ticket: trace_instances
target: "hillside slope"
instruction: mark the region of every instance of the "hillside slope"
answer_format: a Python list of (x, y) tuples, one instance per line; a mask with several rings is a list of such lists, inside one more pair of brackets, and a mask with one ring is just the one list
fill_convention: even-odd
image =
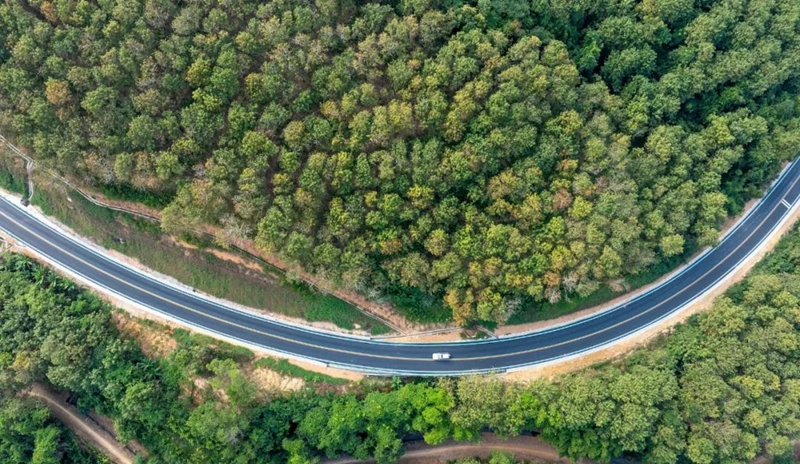
[(588, 295), (603, 285), (715, 241), (719, 223), (755, 193), (783, 162), (800, 152), (800, 4), (792, 0), (655, 0), (507, 1), (409, 0), (390, 2), (310, 0), (174, 2), (169, 0), (23, 1), (0, 5), (0, 126), (44, 160), (87, 181), (170, 201), (163, 214), (164, 229), (178, 233), (204, 221), (222, 225), (228, 237), (255, 237), (259, 245), (356, 290), (374, 289), (411, 305), (446, 303), (458, 323), (477, 319), (503, 321), (522, 305), (557, 301), (567, 294)]

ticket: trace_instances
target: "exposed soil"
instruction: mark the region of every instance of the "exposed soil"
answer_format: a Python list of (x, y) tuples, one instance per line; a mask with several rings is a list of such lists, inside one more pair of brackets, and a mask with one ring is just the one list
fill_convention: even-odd
[[(406, 447), (407, 451), (397, 463), (402, 464), (445, 464), (453, 460), (466, 457), (477, 457), (486, 458), (493, 450), (499, 450), (512, 452), (518, 460), (530, 460), (541, 463), (562, 464), (570, 463), (570, 460), (559, 456), (557, 450), (550, 445), (535, 437), (529, 436), (517, 436), (504, 441), (493, 434), (483, 433), (481, 443), (467, 443), (448, 441), (443, 444), (433, 446), (420, 442), (409, 443)], [(352, 458), (345, 458), (325, 461), (325, 464), (343, 464), (374, 463), (374, 460), (360, 460)], [(591, 464), (593, 462), (585, 459), (576, 462), (583, 464)]]
[(297, 391), (303, 388), (305, 384), (303, 380), (298, 378), (286, 376), (266, 368), (257, 368), (248, 372), (248, 378), (256, 384), (262, 391), (269, 392), (284, 392)]
[[(321, 292), (333, 295), (368, 313), (372, 314), (388, 323), (388, 325), (401, 333), (409, 333), (423, 329), (420, 325), (412, 323), (394, 310), (390, 305), (372, 300), (354, 291), (340, 287), (328, 280), (305, 271), (298, 265), (289, 263), (276, 255), (264, 252), (256, 247), (254, 241), (249, 239), (234, 240), (234, 245), (252, 254), (260, 257), (273, 266), (300, 279)], [(220, 229), (212, 226), (204, 226), (207, 232), (216, 235), (220, 234)]]
[(114, 312), (112, 316), (112, 321), (120, 331), (121, 333), (134, 339), (137, 343), (145, 355), (151, 358), (158, 357), (168, 357), (177, 346), (177, 343), (173, 337), (171, 329), (165, 326), (158, 327), (150, 326), (145, 326), (136, 319), (128, 316), (120, 312)]
[[(222, 260), (227, 261), (246, 268), (263, 274), (265, 280), (275, 282), (279, 281), (276, 275), (265, 273), (260, 265), (235, 253), (212, 248), (207, 248), (200, 251), (213, 254), (213, 255)], [(164, 238), (167, 240), (174, 246), (181, 247), (190, 250), (200, 250), (200, 248), (198, 247), (171, 236)]]
[[(218, 334), (193, 327), (185, 326), (174, 322), (164, 317), (150, 311), (147, 311), (125, 300), (109, 295), (103, 293), (99, 293), (91, 287), (86, 286), (116, 307), (121, 308), (130, 315), (137, 318), (152, 320), (165, 327), (166, 332), (173, 329), (180, 328), (193, 333), (199, 333), (236, 345), (242, 345), (239, 341), (227, 338)], [(285, 357), (271, 351), (250, 346), (247, 347), (258, 356), (265, 357), (271, 357), (277, 359), (287, 359), (289, 362), (307, 370), (328, 375), (334, 377), (354, 381), (362, 380), (365, 376), (363, 374), (336, 368), (322, 366), (311, 362)], [(279, 376), (282, 374), (276, 373), (274, 374)], [(257, 377), (253, 380), (259, 380)], [(68, 275), (71, 278), (76, 279)]]
[(147, 216), (157, 218), (161, 218), (161, 211), (136, 202), (132, 202), (110, 198), (100, 193), (84, 187), (82, 182), (72, 177), (65, 177), (72, 185), (78, 187), (81, 192), (98, 201), (112, 206), (141, 214)]
[(392, 342), (411, 343), (428, 343), (445, 342), (462, 341), (462, 331), (459, 329), (455, 329), (445, 333), (425, 334), (427, 333), (416, 334), (400, 337), (393, 337), (387, 340)]

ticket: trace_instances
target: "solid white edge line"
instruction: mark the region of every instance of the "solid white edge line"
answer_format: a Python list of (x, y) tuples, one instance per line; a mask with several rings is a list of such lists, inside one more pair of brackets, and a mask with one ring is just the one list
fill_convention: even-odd
[[(750, 210), (739, 219), (736, 224), (723, 234), (718, 241), (718, 245), (707, 247), (697, 256), (680, 267), (661, 277), (663, 281), (651, 288), (645, 288), (633, 291), (631, 297), (614, 306), (596, 312), (577, 319), (571, 320), (541, 328), (528, 331), (509, 334), (499, 336), (500, 340), (510, 339), (535, 334), (543, 334), (589, 322), (597, 318), (614, 312), (647, 296), (688, 272), (701, 262), (716, 248), (726, 240), (745, 223), (748, 218), (755, 213), (758, 209), (774, 192), (774, 188), (786, 175), (795, 164), (800, 162), (800, 157), (783, 169), (779, 175), (770, 185), (764, 194)], [(498, 340), (485, 341), (494, 342)]]
[(707, 292), (712, 292), (725, 283), (729, 277), (739, 271), (746, 263), (751, 256), (762, 251), (769, 239), (773, 238), (773, 234), (789, 220), (800, 203), (799, 201), (793, 208), (784, 212), (780, 219), (749, 253), (742, 258), (737, 264), (726, 273), (700, 292), (696, 296), (646, 325), (610, 340), (605, 343), (560, 357), (550, 359), (534, 363), (521, 365), (507, 368), (506, 372), (514, 372), (530, 368), (535, 366), (539, 367), (566, 361), (604, 349), (638, 335), (642, 332), (651, 328), (656, 324), (663, 321), (667, 321), (681, 314), (682, 309), (703, 297)]
[[(19, 202), (20, 197), (0, 189), (0, 196), (18, 211), (30, 217), (78, 247), (111, 264), (133, 273), (155, 284), (166, 287), (192, 299), (213, 305), (221, 309), (239, 314), (254, 319), (258, 319), (311, 333), (343, 339), (357, 339), (369, 341), (371, 337), (355, 334), (344, 334), (326, 329), (311, 327), (303, 324), (285, 320), (266, 314), (259, 314), (251, 311), (270, 311), (266, 309), (260, 310), (219, 298), (204, 292), (191, 292), (192, 287), (165, 275), (165, 281), (147, 274), (136, 266), (120, 261), (106, 249), (90, 240), (62, 227), (53, 219), (35, 209), (30, 210), (20, 207)], [(147, 269), (156, 274), (161, 274), (156, 271)]]
[[(188, 326), (193, 330), (244, 346), (256, 349), (282, 357), (310, 362), (323, 367), (336, 367), (376, 376), (406, 375), (423, 376), (456, 376), (486, 373), (503, 373), (514, 372), (534, 367), (540, 367), (567, 361), (607, 348), (634, 336), (660, 322), (679, 315), (682, 309), (724, 283), (730, 275), (738, 271), (752, 255), (762, 250), (768, 240), (791, 216), (792, 209), (783, 213), (781, 218), (748, 254), (743, 257), (734, 267), (691, 299), (644, 326), (614, 338), (602, 344), (562, 356), (536, 362), (502, 368), (465, 371), (455, 371), (429, 372), (373, 369), (344, 363), (330, 362), (286, 352), (224, 334), (215, 330), (196, 325), (151, 306), (125, 296), (56, 262), (49, 264), (53, 267), (90, 287), (94, 286), (131, 303), (146, 312), (153, 312), (166, 319), (184, 326)], [(28, 249), (43, 257), (41, 253), (12, 234), (8, 234), (17, 241), (25, 244)], [(798, 202), (793, 209), (800, 205)]]
[[(251, 313), (253, 309), (203, 293), (199, 294), (190, 291), (191, 287), (173, 279), (163, 280), (155, 279), (136, 267), (120, 261), (114, 257), (105, 255), (108, 251), (91, 241), (59, 226), (60, 224), (35, 209), (29, 210), (19, 206), (16, 196), (0, 190), (0, 195), (4, 197), (12, 207), (33, 218), (60, 235), (101, 259), (135, 273), (141, 277), (154, 283), (168, 287), (190, 298), (212, 304), (221, 309), (234, 312), (253, 319), (259, 319), (307, 332), (339, 339), (357, 339), (374, 344), (392, 344), (393, 342), (374, 340), (370, 337), (352, 334), (344, 334), (323, 329), (319, 329), (266, 315)], [(655, 291), (692, 269), (704, 259), (715, 247), (707, 247), (702, 253), (680, 268), (667, 275), (665, 280), (652, 288), (646, 289), (617, 305), (581, 318), (529, 331), (505, 335), (493, 339), (470, 342), (476, 344), (486, 344), (500, 342), (504, 340), (529, 336), (533, 334), (543, 334), (592, 321), (597, 318), (614, 312), (629, 304), (633, 303)], [(775, 188), (791, 169), (793, 165), (800, 162), (800, 157), (783, 168), (777, 177), (773, 180), (765, 193), (751, 209), (730, 229), (720, 239), (721, 243), (743, 224), (758, 208), (762, 203), (774, 193)], [(456, 346), (466, 342), (444, 342), (439, 344), (419, 343), (405, 343), (421, 347), (433, 347)]]
[[(57, 263), (51, 265), (61, 270), (79, 281), (90, 282), (116, 296), (132, 303), (149, 312), (155, 311), (158, 315), (174, 322), (189, 326), (194, 330), (212, 334), (225, 340), (233, 340), (242, 345), (277, 354), (281, 356), (317, 363), (325, 367), (334, 366), (359, 372), (376, 375), (415, 375), (426, 376), (449, 375), (454, 376), (476, 374), (490, 372), (512, 372), (536, 366), (541, 366), (564, 361), (585, 355), (608, 347), (636, 335), (640, 332), (649, 329), (655, 324), (663, 320), (667, 320), (679, 314), (681, 309), (697, 300), (708, 292), (713, 290), (723, 283), (732, 274), (736, 271), (755, 253), (761, 250), (777, 228), (783, 225), (800, 202), (796, 203), (794, 207), (784, 212), (780, 219), (749, 253), (742, 258), (739, 263), (693, 298), (648, 324), (599, 345), (563, 356), (527, 364), (496, 369), (448, 372), (423, 372), (371, 369), (342, 363), (328, 362), (284, 352), (216, 332), (212, 329), (203, 328), (187, 322), (125, 296), (100, 284), (82, 276)], [(794, 164), (800, 162), (800, 158), (787, 166), (778, 178), (774, 181), (769, 190), (759, 202), (759, 204), (774, 192), (774, 187), (784, 176)], [(736, 228), (756, 209), (757, 204), (740, 221)], [(24, 244), (22, 240), (10, 234), (16, 240)], [(59, 229), (53, 229), (58, 232), (64, 232)], [(26, 247), (34, 252), (30, 245)], [(26, 210), (21, 210), (31, 216)], [(9, 201), (13, 206), (17, 205)], [(496, 341), (508, 339), (508, 337)]]

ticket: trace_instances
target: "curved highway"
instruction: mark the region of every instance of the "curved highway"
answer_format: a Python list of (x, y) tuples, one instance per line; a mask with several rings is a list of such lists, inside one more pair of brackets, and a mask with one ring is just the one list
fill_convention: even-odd
[[(645, 328), (677, 311), (712, 287), (731, 272), (766, 240), (800, 200), (800, 158), (786, 168), (761, 200), (717, 246), (707, 251), (681, 272), (659, 286), (624, 304), (571, 323), (530, 333), (488, 340), (431, 344), (395, 343), (318, 331), (260, 317), (218, 304), (148, 277), (136, 270), (107, 258), (33, 216), (22, 206), (0, 198), (0, 229), (50, 262), (106, 290), (171, 318), (239, 341), (245, 344), (353, 370), (390, 375), (439, 375), (499, 371), (528, 366), (574, 355), (605, 346)], [(451, 360), (432, 361), (433, 352), (450, 352)]]

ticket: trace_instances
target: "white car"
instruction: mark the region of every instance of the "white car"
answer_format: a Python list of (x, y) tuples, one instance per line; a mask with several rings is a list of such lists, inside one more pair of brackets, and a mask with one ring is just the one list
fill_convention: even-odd
[(438, 353), (433, 353), (432, 358), (434, 360), (447, 360), (451, 358), (450, 353), (444, 352), (436, 352)]

